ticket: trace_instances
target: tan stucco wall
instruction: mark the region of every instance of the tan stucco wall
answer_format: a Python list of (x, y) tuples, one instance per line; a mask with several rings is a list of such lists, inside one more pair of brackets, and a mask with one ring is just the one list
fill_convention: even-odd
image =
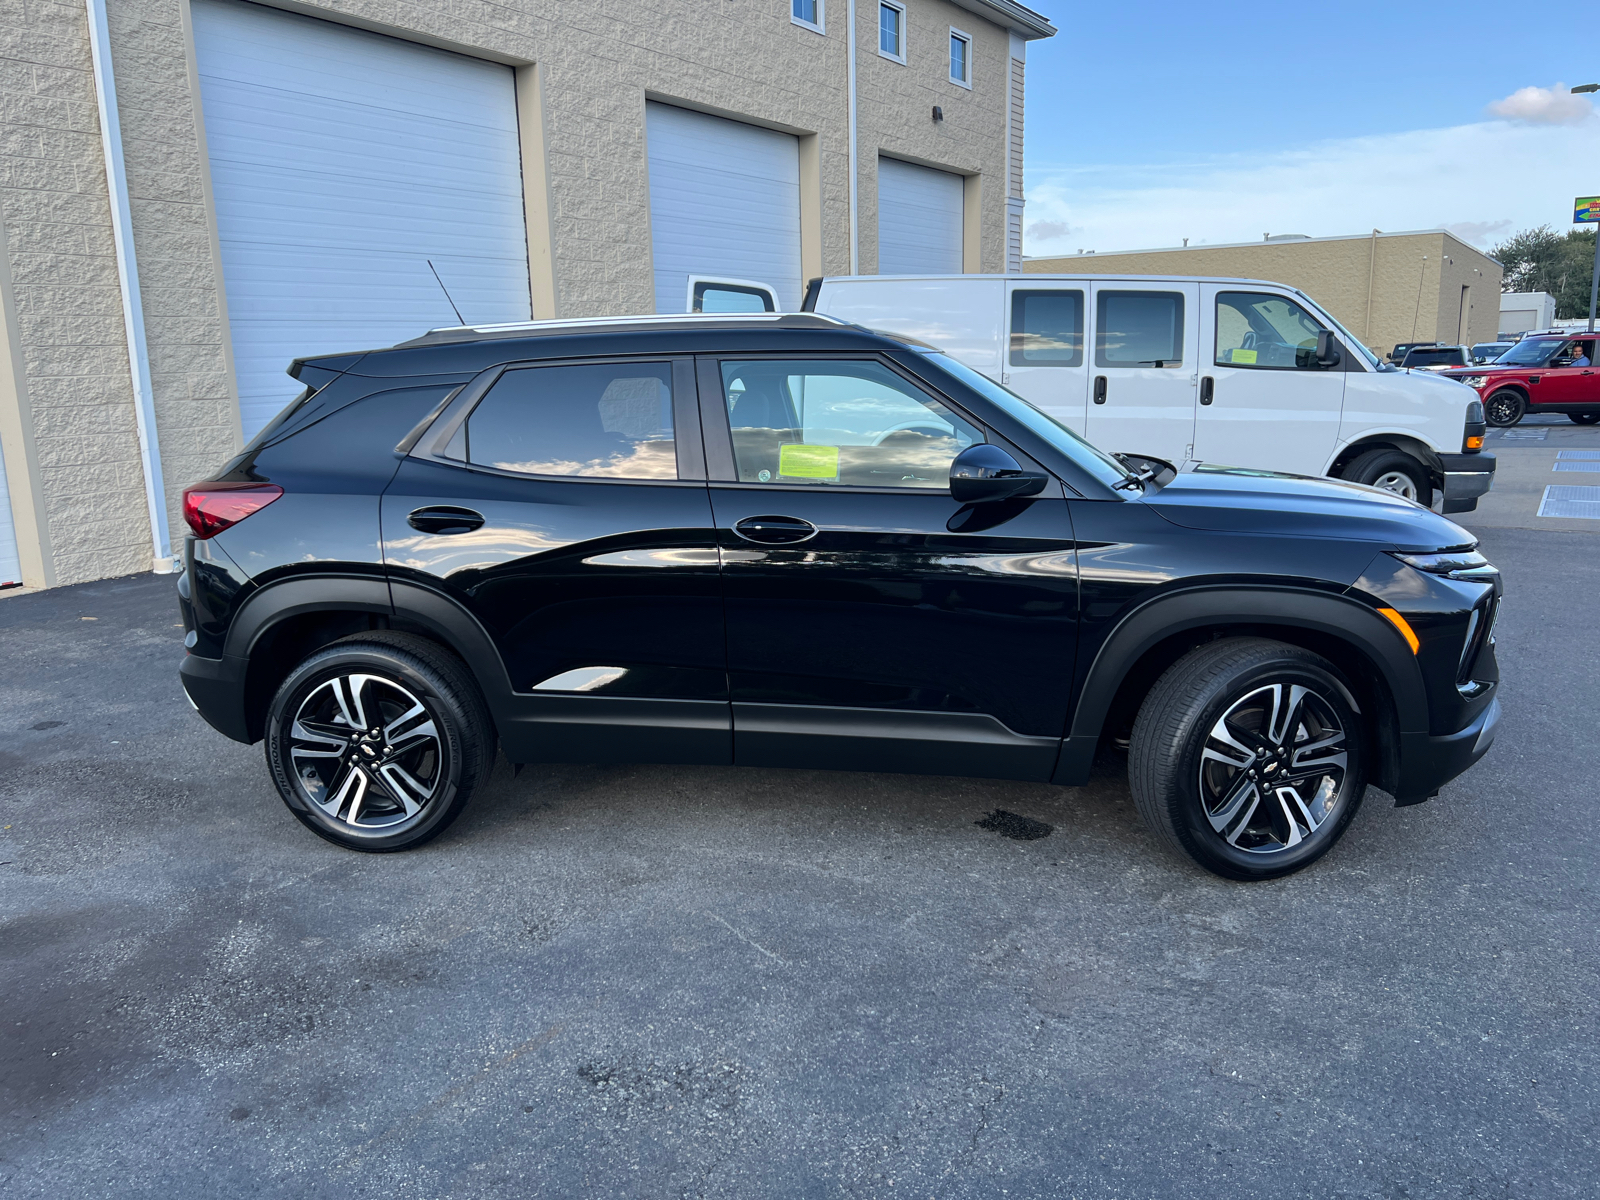
[[(530, 284), (538, 316), (652, 312), (653, 308), (644, 107), (647, 98), (672, 101), (802, 135), (804, 267), (835, 275), (849, 271), (846, 3), (829, 0), (826, 37), (793, 25), (786, 0), (281, 0), (278, 6), (517, 65), (525, 153), (543, 148), (543, 177), (525, 161), (525, 178), (543, 186), (530, 203), (530, 256), (537, 277), (542, 256), (554, 265)], [(0, 211), (7, 236), (10, 287), (0, 287), (16, 386), (0, 369), (0, 416), (28, 583), (72, 582), (149, 569), (151, 552), (83, 0), (18, 0), (0, 7)], [(227, 324), (186, 0), (107, 0), (169, 518), (176, 547), (183, 532), (177, 497), (185, 484), (212, 471), (238, 448), (238, 424)], [(1003, 271), (1008, 32), (944, 0), (909, 0), (906, 66), (877, 56), (876, 4), (858, 4), (859, 265), (870, 273), (876, 266), (876, 170), (880, 152), (979, 178), (967, 191), (982, 207), (968, 231), (968, 270)], [(973, 36), (972, 90), (949, 82), (946, 37), (952, 25)]]
[(1492, 340), (1497, 331), (1501, 270), (1498, 263), (1443, 230), (1416, 233), (1210, 247), (1204, 246), (1144, 252), (1027, 259), (1025, 272), (1103, 274), (1160, 274), (1254, 278), (1282, 283), (1304, 290), (1367, 345), (1384, 354), (1400, 341), (1431, 340), (1457, 341), (1461, 286), (1471, 286), (1469, 341)]

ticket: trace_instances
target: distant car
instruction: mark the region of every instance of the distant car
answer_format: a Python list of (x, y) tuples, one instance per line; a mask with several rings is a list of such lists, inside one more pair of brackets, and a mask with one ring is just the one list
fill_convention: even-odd
[(1441, 344), (1435, 341), (1422, 342), (1398, 343), (1388, 356), (1388, 360), (1396, 365), (1400, 365), (1411, 350), (1419, 348), (1437, 346)]
[(1582, 334), (1575, 337), (1559, 332), (1529, 334), (1489, 366), (1447, 370), (1444, 375), (1474, 388), (1482, 398), (1488, 424), (1501, 427), (1514, 426), (1529, 412), (1563, 413), (1576, 425), (1600, 424), (1600, 367), (1594, 366), (1599, 335)]
[(1472, 360), (1466, 346), (1434, 346), (1414, 348), (1407, 353), (1401, 363), (1402, 369), (1417, 369), (1431, 371), (1446, 371), (1453, 368), (1471, 366)]
[(1484, 365), (1495, 361), (1503, 354), (1509, 351), (1516, 343), (1512, 341), (1497, 341), (1475, 344), (1470, 349), (1470, 355), (1474, 365)]

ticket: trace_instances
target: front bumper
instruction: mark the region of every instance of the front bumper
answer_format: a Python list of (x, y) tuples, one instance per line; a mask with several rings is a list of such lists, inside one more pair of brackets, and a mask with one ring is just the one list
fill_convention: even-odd
[(1397, 806), (1417, 804), (1432, 798), (1443, 785), (1463, 773), (1487, 753), (1494, 740), (1500, 719), (1499, 699), (1494, 697), (1477, 718), (1462, 730), (1452, 734), (1437, 736), (1421, 733), (1401, 734), (1400, 777), (1394, 792)]
[(1484, 453), (1470, 454), (1440, 454), (1442, 468), (1440, 486), (1443, 501), (1442, 513), (1449, 514), (1476, 510), (1477, 498), (1491, 491), (1496, 467), (1495, 455)]

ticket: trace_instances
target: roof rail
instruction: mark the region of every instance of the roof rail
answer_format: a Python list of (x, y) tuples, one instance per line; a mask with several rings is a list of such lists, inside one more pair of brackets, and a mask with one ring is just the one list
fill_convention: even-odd
[(395, 348), (410, 347), (439, 343), (520, 336), (537, 336), (548, 333), (635, 327), (652, 327), (665, 328), (723, 324), (748, 325), (783, 325), (806, 328), (847, 326), (851, 323), (824, 314), (810, 313), (702, 313), (698, 314), (665, 314), (556, 319), (433, 328), (420, 337), (397, 343)]

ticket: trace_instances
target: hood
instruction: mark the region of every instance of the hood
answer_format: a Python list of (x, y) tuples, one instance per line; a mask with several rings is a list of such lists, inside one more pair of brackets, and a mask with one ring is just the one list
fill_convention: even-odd
[(1426, 552), (1477, 544), (1474, 536), (1451, 521), (1393, 493), (1361, 484), (1246, 469), (1205, 465), (1179, 474), (1172, 482), (1147, 494), (1144, 503), (1173, 524), (1199, 530), (1365, 541), (1389, 548)]

